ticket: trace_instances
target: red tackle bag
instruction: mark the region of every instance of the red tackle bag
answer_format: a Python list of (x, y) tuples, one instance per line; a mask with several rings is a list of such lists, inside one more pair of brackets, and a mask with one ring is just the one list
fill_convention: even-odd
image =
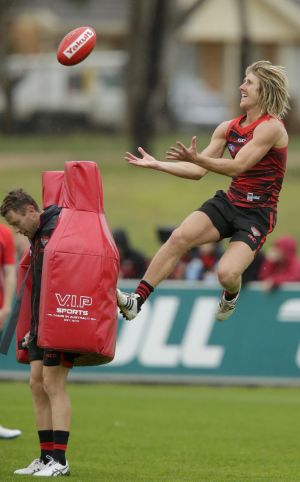
[[(19, 313), (16, 331), (16, 357), (18, 362), (23, 363), (28, 363), (28, 350), (21, 347), (21, 343), (26, 333), (30, 330), (31, 312), (31, 299), (32, 277), (31, 272), (29, 272), (26, 279)], [(47, 171), (42, 174), (43, 207), (45, 208), (53, 204), (62, 205), (60, 200), (64, 175), (64, 171)], [(30, 249), (28, 249), (20, 261), (18, 266), (17, 289), (17, 295), (19, 292), (30, 265)]]
[(75, 365), (94, 365), (108, 363), (114, 358), (117, 328), (117, 314), (116, 291), (119, 269), (119, 255), (111, 233), (108, 227), (103, 210), (103, 192), (99, 168), (96, 163), (85, 161), (66, 161), (62, 197), (62, 208), (57, 225), (45, 249), (43, 265), (38, 337), (38, 346), (56, 350), (76, 352), (80, 355), (75, 360)]

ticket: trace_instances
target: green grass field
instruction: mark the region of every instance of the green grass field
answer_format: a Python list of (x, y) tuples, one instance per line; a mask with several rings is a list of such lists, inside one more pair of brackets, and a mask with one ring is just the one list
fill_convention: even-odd
[[(83, 384), (70, 384), (69, 391), (73, 407), (73, 422), (68, 453), (72, 482), (136, 482), (140, 481), (163, 482), (187, 481), (194, 482), (257, 482), (261, 481), (284, 482), (300, 480), (299, 401), (299, 389), (275, 388), (221, 388), (194, 386), (175, 386)], [(11, 476), (14, 469), (22, 467), (38, 455), (38, 445), (34, 425), (30, 392), (25, 382), (1, 382), (0, 387), (0, 403), (1, 423), (23, 429), (23, 435), (18, 439), (0, 442), (0, 480), (4, 482), (15, 480), (28, 480), (28, 476)]]
[[(130, 143), (125, 137), (113, 135), (91, 135), (77, 134), (73, 136), (22, 137), (0, 137), (0, 199), (10, 188), (22, 186), (40, 200), (41, 196), (41, 171), (63, 169), (65, 160), (89, 160), (97, 162), (101, 169), (103, 181), (105, 210), (111, 229), (126, 226), (133, 245), (144, 252), (151, 257), (159, 245), (155, 229), (160, 225), (176, 226), (185, 216), (198, 207), (218, 189), (227, 189), (230, 179), (224, 176), (209, 174), (200, 182), (184, 180), (153, 171), (136, 168), (127, 164), (123, 159), (125, 151), (129, 149)], [(295, 137), (291, 138), (288, 170), (280, 201), (278, 223), (274, 234), (269, 237), (269, 242), (279, 234), (290, 233), (300, 241), (300, 224), (294, 221), (298, 218), (298, 197), (300, 174), (299, 154), (300, 150), (300, 139)], [(178, 139), (188, 143), (191, 135), (172, 135), (158, 137), (153, 146), (152, 153), (160, 158), (164, 157), (165, 151)], [(198, 137), (199, 147), (204, 147), (208, 140), (208, 136), (201, 133)]]
[[(287, 388), (223, 388), (219, 387), (85, 384), (70, 384), (69, 389), (73, 407), (73, 421), (68, 456), (71, 467), (71, 479), (75, 482), (136, 482), (140, 481), (163, 482), (221, 482), (225, 481), (240, 482), (300, 482), (299, 389)], [(113, 136), (77, 135), (65, 137), (52, 137), (0, 138), (0, 199), (10, 188), (22, 186), (41, 201), (41, 171), (63, 169), (65, 160), (92, 160), (99, 164), (103, 176), (105, 212), (111, 228), (126, 226), (134, 245), (150, 256), (158, 246), (155, 230), (158, 225), (175, 225), (218, 189), (225, 189), (230, 179), (210, 174), (201, 183), (188, 181), (158, 173), (129, 166), (123, 160), (124, 152), (130, 147), (126, 137)], [(35, 432), (31, 396), (26, 383), (0, 382), (0, 424), (23, 429), (22, 437), (9, 441), (0, 440), (0, 481), (28, 480), (28, 477), (12, 476), (13, 471), (27, 464), (38, 455), (38, 444)], [(298, 220), (300, 165), (298, 158), (300, 139), (294, 137), (291, 142), (289, 167), (281, 197), (278, 224), (275, 232), (268, 241), (283, 233), (294, 234), (300, 243), (300, 224)], [(153, 147), (153, 154), (163, 157), (165, 151), (178, 138), (187, 143), (191, 137), (174, 135), (158, 138)], [(200, 144), (205, 145), (208, 136), (200, 135)]]

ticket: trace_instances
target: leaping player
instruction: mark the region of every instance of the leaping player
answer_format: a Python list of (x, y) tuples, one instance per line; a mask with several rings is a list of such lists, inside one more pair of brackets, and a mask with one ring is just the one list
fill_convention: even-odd
[[(242, 275), (264, 243), (268, 234), (273, 231), (276, 223), (277, 205), (286, 167), (288, 139), (288, 135), (282, 120), (289, 109), (288, 81), (284, 68), (263, 60), (254, 63), (247, 68), (244, 80), (240, 87), (241, 95), (240, 106), (244, 114), (232, 120), (223, 122), (215, 129), (208, 146), (199, 154), (195, 136), (188, 147), (179, 142), (166, 153), (166, 161), (159, 161), (139, 147), (140, 158), (127, 151), (125, 159), (134, 166), (153, 169), (187, 179), (196, 180), (202, 179), (209, 171), (231, 177), (232, 181), (227, 192), (217, 191), (214, 197), (205, 202), (202, 206), (187, 217), (154, 256), (142, 280), (134, 293), (128, 294), (117, 290), (118, 305), (124, 317), (129, 320), (135, 318), (142, 306), (156, 286), (170, 274), (183, 254), (193, 247), (230, 237), (230, 242), (218, 265), (218, 278), (223, 291), (215, 317), (221, 321), (226, 319), (234, 312), (240, 291)], [(232, 159), (222, 157), (227, 146)]]

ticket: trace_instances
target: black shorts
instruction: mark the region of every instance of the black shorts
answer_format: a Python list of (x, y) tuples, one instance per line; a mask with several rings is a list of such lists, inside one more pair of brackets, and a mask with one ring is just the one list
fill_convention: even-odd
[(260, 208), (262, 207), (247, 208), (236, 206), (231, 203), (223, 191), (217, 191), (214, 197), (205, 202), (199, 209), (207, 215), (219, 232), (221, 239), (227, 238), (231, 238), (231, 241), (241, 241), (246, 243), (253, 251), (258, 252), (265, 242), (267, 234), (273, 231), (276, 223), (276, 213), (270, 208)]
[(75, 359), (78, 354), (70, 352), (65, 352), (45, 349), (38, 347), (36, 341), (36, 337), (33, 337), (28, 344), (28, 350), (29, 362), (39, 360), (43, 361), (43, 366), (57, 366), (61, 365), (68, 368), (72, 368), (74, 364)]

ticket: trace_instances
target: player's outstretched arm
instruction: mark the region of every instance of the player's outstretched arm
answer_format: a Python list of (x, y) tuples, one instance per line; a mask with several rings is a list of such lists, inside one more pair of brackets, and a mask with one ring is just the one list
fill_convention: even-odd
[(130, 152), (126, 152), (125, 158), (128, 162), (128, 163), (139, 167), (157, 169), (159, 164), (159, 161), (149, 154), (141, 147), (140, 148), (139, 146), (138, 151), (141, 155), (141, 157), (136, 156)]
[(254, 130), (253, 138), (242, 147), (234, 159), (220, 158), (213, 157), (206, 150), (196, 156), (190, 156), (187, 149), (183, 144), (179, 145), (179, 148), (183, 150), (187, 159), (190, 158), (189, 162), (194, 163), (210, 171), (232, 177), (237, 176), (246, 171), (260, 161), (273, 146), (281, 147), (287, 144), (285, 137), (286, 132), (280, 121), (274, 119), (262, 123)]
[(129, 152), (126, 152), (125, 159), (129, 164), (140, 167), (153, 169), (173, 175), (179, 177), (193, 180), (197, 180), (202, 178), (206, 174), (207, 170), (201, 167), (196, 165), (189, 162), (170, 162), (160, 161), (155, 158), (149, 154), (141, 147), (139, 147), (138, 151), (142, 157), (139, 157)]
[(189, 147), (185, 146), (182, 142), (178, 141), (176, 142), (176, 146), (171, 146), (166, 154), (166, 158), (170, 160), (179, 161), (200, 165), (198, 161), (200, 156), (208, 156), (214, 158), (218, 158), (222, 156), (224, 152), (226, 145), (226, 132), (230, 121), (225, 121), (218, 126), (213, 133), (210, 142), (206, 148), (200, 153), (198, 153), (197, 146), (197, 137), (193, 136)]
[(191, 146), (187, 147), (182, 143), (179, 141), (176, 142), (176, 147), (172, 146), (170, 148), (167, 152), (166, 154), (166, 158), (170, 160), (174, 160), (181, 161), (196, 163), (198, 154), (197, 149), (197, 139), (194, 135), (191, 141)]

